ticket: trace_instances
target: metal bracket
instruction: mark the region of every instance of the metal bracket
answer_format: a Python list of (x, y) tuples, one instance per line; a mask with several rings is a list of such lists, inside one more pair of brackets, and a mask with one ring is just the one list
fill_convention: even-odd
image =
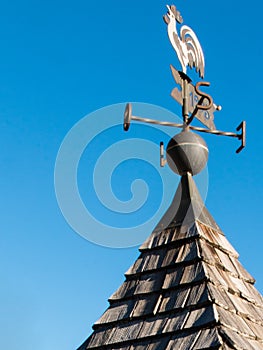
[(130, 126), (130, 123), (132, 115), (132, 108), (131, 103), (127, 103), (126, 106), (124, 114), (124, 120), (123, 127), (125, 131), (128, 131)]
[(236, 151), (236, 153), (240, 153), (246, 145), (246, 121), (242, 121), (240, 125), (238, 126), (236, 130), (239, 131), (241, 130), (242, 131), (240, 135), (238, 135), (238, 139), (241, 140), (241, 145)]

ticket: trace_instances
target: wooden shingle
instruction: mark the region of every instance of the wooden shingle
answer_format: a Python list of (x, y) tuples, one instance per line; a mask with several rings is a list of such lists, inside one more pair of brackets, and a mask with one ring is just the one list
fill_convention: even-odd
[[(167, 349), (186, 350), (222, 349), (229, 350), (263, 350), (263, 298), (254, 286), (255, 280), (238, 261), (238, 255), (205, 207), (190, 174), (182, 176), (179, 188), (169, 209), (152, 234), (140, 248), (140, 255), (125, 275), (126, 279), (120, 287), (109, 299), (110, 306), (94, 326), (94, 333), (80, 346), (78, 350), (96, 349), (151, 350), (163, 350)], [(160, 229), (169, 214), (173, 218), (168, 227)], [(178, 211), (171, 215), (172, 210), (179, 207)], [(185, 215), (188, 215), (186, 226)]]

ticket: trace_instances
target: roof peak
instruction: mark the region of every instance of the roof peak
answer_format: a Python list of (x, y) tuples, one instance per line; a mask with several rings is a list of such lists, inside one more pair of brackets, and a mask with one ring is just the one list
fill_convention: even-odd
[(182, 176), (176, 192), (171, 204), (161, 220), (156, 227), (154, 231), (158, 232), (163, 230), (168, 227), (171, 227), (180, 225), (183, 227), (191, 227), (195, 221), (198, 221), (217, 230), (221, 231), (219, 227), (211, 215), (206, 208), (204, 203), (193, 178), (190, 173), (186, 173), (186, 174)]

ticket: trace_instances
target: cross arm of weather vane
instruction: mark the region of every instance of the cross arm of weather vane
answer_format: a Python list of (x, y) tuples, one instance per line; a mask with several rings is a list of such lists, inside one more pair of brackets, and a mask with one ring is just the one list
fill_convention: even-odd
[(204, 128), (184, 124), (180, 124), (172, 122), (160, 121), (153, 119), (148, 118), (144, 118), (137, 116), (132, 115), (132, 107), (131, 103), (127, 103), (125, 109), (124, 114), (124, 118), (123, 127), (125, 131), (129, 131), (131, 120), (158, 125), (175, 127), (185, 129), (194, 130), (200, 132), (208, 133), (212, 134), (217, 135), (232, 137), (236, 138), (241, 141), (241, 145), (236, 151), (236, 153), (240, 153), (246, 144), (246, 122), (242, 121), (236, 130), (242, 132), (239, 134), (231, 132), (226, 132), (218, 130), (211, 130)]

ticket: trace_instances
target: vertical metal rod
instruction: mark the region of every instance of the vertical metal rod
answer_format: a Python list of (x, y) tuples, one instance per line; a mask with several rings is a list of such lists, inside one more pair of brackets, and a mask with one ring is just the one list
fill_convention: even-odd
[(238, 135), (238, 137), (241, 141), (241, 145), (236, 151), (236, 153), (240, 153), (246, 145), (246, 122), (244, 121), (243, 120), (239, 126), (238, 126), (236, 130), (238, 130), (236, 131), (242, 130), (242, 131), (241, 135)]
[(184, 79), (183, 82), (183, 105), (182, 112), (183, 116), (184, 124), (186, 124), (188, 123), (189, 113), (189, 105), (188, 98), (189, 100), (188, 87), (188, 83), (187, 79)]

